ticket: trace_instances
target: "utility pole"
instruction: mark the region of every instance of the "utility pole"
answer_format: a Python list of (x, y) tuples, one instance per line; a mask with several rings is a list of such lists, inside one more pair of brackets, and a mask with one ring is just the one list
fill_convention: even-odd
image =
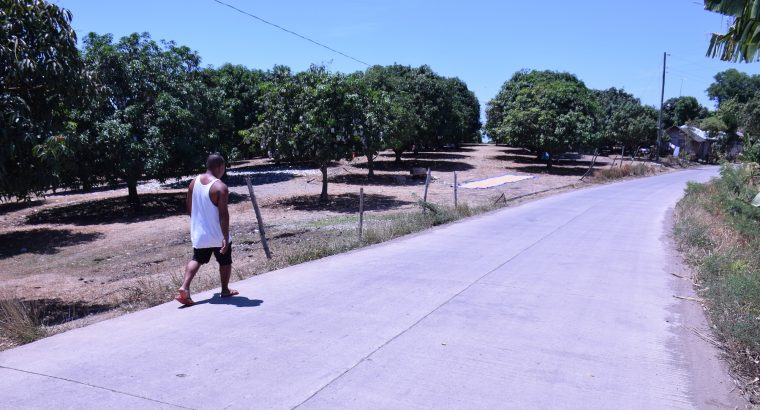
[(665, 77), (666, 71), (666, 62), (667, 54), (665, 51), (663, 54), (662, 85), (661, 86), (661, 94), (660, 107), (658, 119), (657, 137), (655, 157), (656, 161), (658, 164), (660, 160), (662, 129), (662, 114), (664, 98)]

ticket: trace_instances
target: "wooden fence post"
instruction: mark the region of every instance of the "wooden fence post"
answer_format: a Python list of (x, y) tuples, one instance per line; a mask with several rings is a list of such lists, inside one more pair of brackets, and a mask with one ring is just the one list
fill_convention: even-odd
[(593, 168), (598, 156), (598, 149), (596, 149), (588, 170), (584, 174), (580, 179), (581, 181), (592, 172)]
[[(427, 197), (429, 185), (431, 177), (431, 171), (428, 167), (425, 185), (423, 200), (423, 205), (427, 205)], [(423, 212), (425, 212), (427, 207), (423, 207)]]
[(258, 229), (260, 234), (261, 241), (267, 258), (271, 259), (272, 257), (265, 234), (264, 225), (259, 208), (257, 202), (252, 184), (250, 177), (246, 177), (246, 180), (250, 197), (255, 213), (258, 225)]
[(622, 167), (623, 166), (624, 158), (625, 147), (623, 146), (621, 149), (621, 156), (620, 167)]
[(359, 238), (361, 242), (363, 235), (363, 224), (364, 202), (364, 192), (363, 188), (364, 187), (360, 188), (359, 203)]
[(455, 210), (458, 206), (458, 187), (457, 174), (455, 170), (454, 175), (454, 202)]

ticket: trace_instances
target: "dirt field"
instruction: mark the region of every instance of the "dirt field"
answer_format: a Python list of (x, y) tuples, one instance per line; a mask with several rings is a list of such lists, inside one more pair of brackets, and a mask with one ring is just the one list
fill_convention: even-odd
[[(20, 298), (65, 306), (78, 306), (86, 311), (101, 311), (120, 303), (128, 289), (138, 280), (179, 276), (191, 254), (189, 235), (189, 217), (184, 214), (184, 195), (187, 179), (163, 184), (153, 181), (139, 186), (144, 210), (138, 215), (131, 214), (126, 203), (126, 187), (103, 188), (93, 192), (60, 192), (26, 204), (0, 203), (0, 298)], [(404, 155), (402, 164), (395, 163), (391, 153), (383, 153), (376, 159), (376, 177), (368, 181), (365, 158), (334, 164), (329, 171), (330, 204), (318, 205), (317, 198), (322, 185), (319, 170), (306, 167), (275, 165), (265, 159), (242, 162), (230, 169), (228, 183), (232, 192), (231, 219), (234, 263), (233, 278), (242, 276), (239, 270), (261, 271), (266, 269), (266, 262), (254, 229), (255, 221), (244, 178), (245, 173), (252, 175), (259, 203), (271, 237), (271, 246), (275, 254), (281, 244), (318, 239), (320, 230), (357, 212), (359, 187), (364, 187), (369, 216), (413, 209), (423, 194), (424, 180), (409, 177), (411, 167), (431, 167), (433, 178), (428, 196), (429, 202), (452, 205), (454, 171), (460, 183), (507, 174), (531, 174), (534, 178), (487, 189), (477, 190), (459, 189), (459, 203), (480, 204), (494, 201), (502, 195), (512, 198), (535, 192), (588, 184), (578, 180), (588, 167), (588, 158), (562, 162), (547, 174), (545, 166), (523, 151), (491, 145), (474, 145), (455, 150)], [(201, 268), (200, 275), (215, 276), (216, 266), (212, 263)], [(597, 163), (601, 168), (610, 164), (611, 158), (601, 157)]]

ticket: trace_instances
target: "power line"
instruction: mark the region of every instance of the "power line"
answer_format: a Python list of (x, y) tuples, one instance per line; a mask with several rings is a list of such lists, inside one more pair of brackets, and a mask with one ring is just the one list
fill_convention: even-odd
[(692, 66), (697, 69), (713, 72), (713, 73), (721, 69), (716, 66), (710, 67), (709, 64), (716, 62), (713, 60), (707, 60), (700, 63), (690, 59), (677, 55), (673, 55), (674, 58), (681, 61), (681, 62)]
[(266, 24), (274, 27), (324, 48), (328, 50), (370, 67), (370, 64), (358, 59), (344, 53), (319, 42), (278, 25), (255, 15), (240, 9), (234, 6), (219, 0), (211, 0), (217, 3), (228, 7), (240, 13), (248, 16)]
[(668, 73), (678, 77), (684, 78), (688, 78), (693, 80), (702, 81), (709, 81), (712, 77), (702, 75), (698, 75), (677, 69), (675, 68), (669, 67), (667, 70)]

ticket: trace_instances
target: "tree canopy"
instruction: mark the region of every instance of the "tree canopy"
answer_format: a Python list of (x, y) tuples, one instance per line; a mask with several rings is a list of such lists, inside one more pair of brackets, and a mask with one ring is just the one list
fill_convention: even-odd
[(754, 94), (760, 91), (760, 75), (749, 75), (732, 68), (718, 73), (714, 77), (714, 82), (708, 87), (707, 92), (710, 99), (715, 100), (719, 105), (730, 99), (734, 99), (740, 103), (745, 103), (752, 98)]
[(204, 155), (213, 147), (218, 147), (218, 136), (211, 127), (224, 122), (221, 111), (217, 109), (222, 103), (220, 93), (205, 86), (201, 79), (199, 69), (200, 57), (188, 48), (169, 42), (156, 43), (147, 33), (129, 35), (114, 43), (112, 35), (98, 35), (91, 33), (84, 41), (83, 57), (87, 68), (93, 72), (99, 86), (86, 105), (75, 115), (77, 143), (89, 161), (79, 161), (86, 171), (79, 174), (100, 177), (112, 182), (119, 180), (127, 182), (131, 204), (138, 208), (137, 182), (143, 179), (157, 178), (163, 180), (196, 170)]
[[(599, 126), (597, 119), (599, 114), (599, 104), (594, 95), (578, 78), (569, 73), (549, 71), (519, 71), (513, 75), (511, 79), (505, 82), (498, 94), (488, 103), (486, 130), (495, 142), (530, 149), (537, 152), (546, 152), (553, 156), (566, 150), (577, 149), (595, 144), (598, 136)], [(551, 167), (551, 161), (547, 161), (547, 166)]]
[[(229, 64), (216, 68), (201, 68), (198, 53), (169, 41), (155, 41), (146, 33), (135, 33), (116, 40), (109, 34), (89, 33), (78, 50), (69, 12), (42, 0), (22, 0), (2, 3), (3, 31), (0, 44), (0, 198), (24, 198), (58, 187), (90, 187), (105, 183), (127, 182), (130, 203), (139, 210), (138, 183), (143, 180), (176, 178), (199, 170), (206, 155), (217, 150), (230, 160), (264, 154), (278, 161), (310, 161), (325, 173), (330, 162), (341, 159), (352, 159), (357, 153), (368, 157), (370, 177), (374, 158), (380, 151), (393, 148), (399, 161), (402, 151), (422, 147), (433, 147), (479, 141), (479, 102), (463, 81), (438, 75), (429, 66), (377, 66), (352, 74), (331, 73), (318, 65), (298, 74), (281, 65), (265, 71)], [(325, 176), (322, 198), (326, 197), (328, 180)]]
[(630, 152), (639, 147), (647, 147), (653, 144), (657, 134), (657, 110), (650, 106), (642, 105), (639, 99), (621, 89), (611, 88), (606, 90), (593, 91), (600, 105), (599, 119), (600, 135), (599, 146), (606, 146), (610, 147), (616, 145), (624, 146)]
[(323, 174), (322, 200), (327, 198), (327, 167), (330, 162), (342, 159), (351, 159), (357, 154), (367, 156), (369, 177), (373, 175), (373, 158), (384, 149), (394, 149), (399, 160), (402, 152), (415, 146), (440, 147), (446, 144), (457, 144), (476, 141), (479, 131), (479, 105), (474, 95), (461, 80), (441, 77), (426, 66), (415, 68), (407, 66), (372, 66), (368, 70), (347, 75), (329, 72), (323, 67), (314, 66), (308, 71), (294, 74), (285, 67), (275, 67), (262, 87), (262, 111), (255, 126), (246, 132), (246, 142), (260, 145), (261, 149), (277, 160), (294, 160), (309, 161), (319, 166)]
[(60, 157), (66, 150), (65, 133), (70, 126), (69, 119), (70, 107), (77, 105), (81, 98), (80, 90), (87, 78), (83, 71), (80, 56), (76, 46), (76, 35), (70, 24), (72, 16), (70, 12), (55, 5), (42, 1), (12, 1), (1, 3), (0, 14), (2, 18), (2, 34), (0, 38), (0, 198), (25, 198), (32, 193), (40, 193), (58, 184), (60, 180)]
[(681, 97), (674, 97), (667, 100), (663, 104), (663, 110), (662, 125), (663, 129), (667, 128), (674, 125), (679, 126), (691, 121), (698, 121), (709, 116), (709, 110), (705, 107), (700, 105), (696, 97), (686, 96)]

